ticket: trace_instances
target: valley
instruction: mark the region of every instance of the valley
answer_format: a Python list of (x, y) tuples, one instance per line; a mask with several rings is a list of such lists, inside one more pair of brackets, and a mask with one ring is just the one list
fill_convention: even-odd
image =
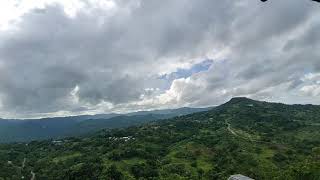
[[(226, 179), (233, 174), (242, 174), (255, 179), (318, 179), (320, 175), (320, 133), (318, 124), (320, 120), (320, 106), (306, 105), (288, 105), (256, 101), (245, 98), (233, 98), (232, 100), (211, 110), (140, 125), (124, 128), (103, 130), (89, 136), (78, 138), (70, 138), (62, 139), (60, 144), (49, 141), (35, 141), (28, 143), (0, 144), (0, 178), (18, 179), (19, 169), (16, 165), (26, 157), (25, 167), (22, 171), (22, 175), (28, 178), (45, 179)], [(13, 164), (7, 164), (10, 160)]]

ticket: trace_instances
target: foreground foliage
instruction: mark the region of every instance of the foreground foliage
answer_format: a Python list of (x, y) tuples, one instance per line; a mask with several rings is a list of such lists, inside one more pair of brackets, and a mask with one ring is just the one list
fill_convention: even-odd
[(254, 101), (246, 98), (234, 98), (229, 102), (206, 112), (197, 113), (190, 115), (178, 117), (160, 122), (155, 122), (140, 126), (123, 129), (101, 131), (93, 136), (85, 138), (70, 138), (59, 141), (49, 141), (33, 142), (26, 144), (9, 144), (0, 146), (0, 179), (19, 179), (23, 176), (28, 179), (32, 178), (32, 173), (36, 174), (36, 179), (172, 179), (225, 179), (230, 175), (239, 173), (257, 179), (291, 179), (316, 180), (320, 177), (320, 107), (309, 105), (287, 105)]

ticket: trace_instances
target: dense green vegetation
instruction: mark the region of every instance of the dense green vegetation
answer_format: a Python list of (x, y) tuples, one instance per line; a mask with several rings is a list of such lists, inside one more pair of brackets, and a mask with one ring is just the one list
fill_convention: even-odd
[(61, 138), (86, 135), (89, 133), (95, 132), (102, 129), (122, 128), (136, 125), (140, 125), (155, 120), (160, 120), (174, 117), (176, 116), (189, 114), (208, 110), (208, 108), (188, 108), (184, 108), (147, 111), (143, 111), (125, 114), (109, 114), (89, 115), (65, 117), (59, 117), (38, 119), (18, 120), (8, 120), (0, 119), (0, 142), (26, 142), (34, 140), (43, 140), (53, 138)]
[(309, 105), (287, 105), (254, 101), (246, 98), (235, 98), (227, 103), (209, 111), (192, 114), (158, 122), (151, 122), (144, 125), (122, 129), (105, 130), (87, 138), (70, 138), (59, 141), (49, 141), (33, 142), (26, 144), (4, 144), (0, 146), (0, 179), (19, 179), (23, 176), (28, 179), (32, 178), (32, 172), (37, 179), (176, 179), (226, 179), (232, 174), (242, 174), (257, 179), (285, 179), (318, 180), (320, 176), (320, 107)]

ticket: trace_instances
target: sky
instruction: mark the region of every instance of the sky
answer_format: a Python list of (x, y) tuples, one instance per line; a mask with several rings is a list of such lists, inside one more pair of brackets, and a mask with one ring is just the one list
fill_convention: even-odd
[(219, 105), (234, 97), (242, 96), (258, 100), (296, 104), (320, 104), (320, 50), (320, 4), (309, 0), (292, 0), (270, 1), (263, 3), (258, 0), (196, 0), (75, 0), (8, 0), (0, 2), (0, 118), (31, 118), (134, 111), (184, 107), (201, 107)]

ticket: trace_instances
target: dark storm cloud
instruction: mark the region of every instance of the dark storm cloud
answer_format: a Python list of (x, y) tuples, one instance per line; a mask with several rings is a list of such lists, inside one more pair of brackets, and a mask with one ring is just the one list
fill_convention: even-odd
[[(217, 104), (233, 96), (243, 95), (268, 99), (278, 92), (279, 96), (285, 91), (298, 91), (304, 82), (300, 80), (306, 73), (316, 73), (320, 71), (319, 54), (315, 49), (319, 46), (319, 7), (309, 2), (285, 0), (265, 4), (258, 1), (245, 0), (240, 2), (233, 0), (218, 1), (206, 0), (193, 1), (185, 0), (131, 0), (127, 1), (115, 0), (116, 7), (113, 11), (95, 10), (90, 12), (80, 11), (73, 17), (68, 16), (60, 5), (52, 5), (26, 13), (13, 30), (0, 32), (0, 111), (15, 115), (46, 113), (53, 113), (59, 111), (72, 111), (94, 109), (104, 103), (112, 104), (113, 108), (118, 108), (122, 110), (140, 108), (190, 105), (194, 106)], [(198, 62), (194, 59), (200, 59), (219, 51), (228, 51), (221, 58), (225, 61), (216, 60), (208, 71), (191, 75), (187, 78), (174, 81), (169, 90), (163, 89), (168, 82), (163, 79), (158, 79), (159, 75), (174, 73), (179, 69), (189, 69), (181, 66), (187, 64), (191, 67)]]

